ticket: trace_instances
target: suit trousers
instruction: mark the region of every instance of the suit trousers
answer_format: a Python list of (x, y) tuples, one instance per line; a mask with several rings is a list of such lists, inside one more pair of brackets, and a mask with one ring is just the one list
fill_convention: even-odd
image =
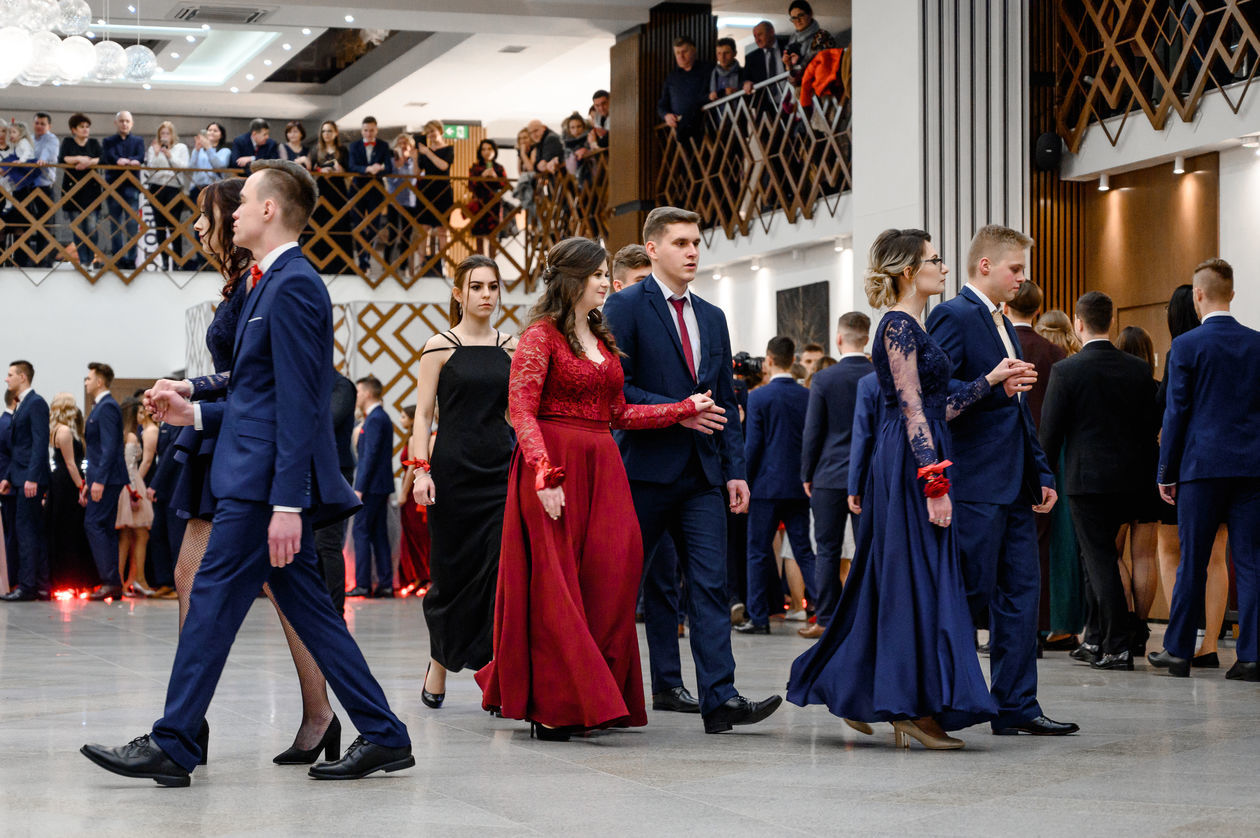
[(1117, 654), (1131, 648), (1138, 635), (1137, 619), (1129, 607), (1119, 569), (1119, 554), (1116, 543), (1120, 527), (1136, 518), (1139, 500), (1128, 494), (1112, 493), (1070, 495), (1068, 499), (1071, 514), (1082, 556), (1082, 563), (1087, 585), (1092, 596), (1087, 599), (1087, 617), (1088, 635), (1106, 654)]
[[(667, 485), (631, 480), (631, 490), (644, 544), (656, 545), (667, 531), (673, 536), (687, 589), (686, 603), (690, 629), (690, 640), (702, 713), (711, 711), (737, 694), (734, 685), (734, 661), (731, 646), (726, 564), (727, 504), (724, 487), (710, 485), (695, 454), (677, 481)], [(668, 602), (659, 600), (660, 584), (644, 586), (645, 627), (648, 641), (653, 692), (659, 692), (682, 685), (676, 614)], [(650, 578), (657, 572), (648, 561), (643, 572)], [(648, 622), (647, 614), (657, 615)]]
[(26, 498), (21, 484), (12, 488), (17, 494), (15, 514), (18, 548), (18, 566), (17, 583), (22, 590), (33, 593), (45, 593), (50, 591), (50, 571), (46, 537), (42, 490), (33, 498)]
[(815, 588), (815, 609), (818, 625), (827, 626), (840, 598), (842, 587), (840, 576), (842, 560), (853, 556), (843, 556), (845, 528), (850, 520), (856, 532), (858, 517), (852, 515), (847, 506), (847, 490), (814, 487), (809, 501), (814, 517), (814, 531), (816, 543)]
[(356, 573), (355, 582), (357, 587), (372, 588), (372, 559), (375, 559), (377, 586), (383, 590), (393, 589), (393, 571), (388, 528), (389, 494), (364, 493), (362, 497), (363, 507), (354, 515), (353, 528)]
[(778, 578), (773, 548), (774, 537), (780, 523), (784, 525), (787, 538), (806, 584), (806, 596), (809, 602), (816, 603), (815, 573), (815, 557), (810, 539), (810, 507), (808, 499), (754, 499), (750, 503), (748, 518), (748, 581), (749, 595), (747, 605), (750, 621), (757, 626), (769, 625), (769, 614), (767, 607), (766, 582)]
[(953, 526), (956, 532), (969, 606), (976, 626), (990, 629), (990, 690), (999, 707), (999, 716), (990, 723), (995, 729), (1021, 724), (1043, 714), (1037, 700), (1037, 609), (1040, 579), (1034, 515), (1027, 499), (1009, 505), (959, 501), (953, 503)]
[(153, 741), (177, 763), (193, 771), (202, 755), (195, 741), (238, 630), (264, 582), (270, 586), (277, 605), (311, 653), (359, 733), (370, 742), (386, 747), (403, 747), (411, 743), (405, 726), (390, 710), (386, 698), (342, 618), (334, 610), (317, 563), (309, 517), (304, 514), (300, 549), (289, 566), (274, 569), (269, 561), (268, 529), (273, 513), (268, 504), (230, 499), (218, 500), (210, 540), (190, 594), (188, 614), (179, 641), (168, 687), (164, 716), (153, 725)]
[(1166, 650), (1175, 656), (1190, 660), (1195, 650), (1196, 631), (1202, 616), (1208, 565), (1216, 532), (1222, 523), (1227, 524), (1230, 555), (1234, 570), (1238, 607), (1238, 626), (1237, 657), (1239, 661), (1254, 662), (1260, 660), (1258, 621), (1260, 617), (1260, 478), (1237, 477), (1182, 481), (1177, 487), (1176, 504), (1181, 552), (1164, 644)]
[(346, 521), (342, 520), (317, 529), (314, 533), (315, 544), (319, 565), (334, 606), (338, 613), (344, 615), (345, 590), (345, 557), (343, 551), (347, 526)]
[(22, 491), (19, 487), (11, 490), (8, 495), (0, 495), (0, 523), (3, 527), (4, 546), (7, 564), (7, 577), (15, 588), (19, 578), (19, 558), (18, 554), (19, 546), (16, 525), (16, 495)]
[(124, 488), (125, 484), (106, 484), (100, 501), (93, 501), (89, 498), (85, 512), (85, 533), (101, 582), (105, 586), (121, 586), (122, 582), (119, 572), (119, 536), (116, 526), (119, 497)]

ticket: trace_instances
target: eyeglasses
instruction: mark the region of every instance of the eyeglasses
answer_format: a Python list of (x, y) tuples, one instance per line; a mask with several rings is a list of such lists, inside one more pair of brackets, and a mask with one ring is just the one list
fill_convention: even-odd
[(943, 263), (943, 257), (938, 255), (932, 258), (923, 260), (925, 264), (928, 263), (939, 265)]
[(803, 13), (796, 13), (798, 14), (789, 15), (789, 19), (794, 22), (808, 19), (810, 17)]

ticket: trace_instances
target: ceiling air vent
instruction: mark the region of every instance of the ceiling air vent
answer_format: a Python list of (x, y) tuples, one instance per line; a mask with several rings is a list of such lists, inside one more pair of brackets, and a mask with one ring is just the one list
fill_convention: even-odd
[(415, 101), (411, 102), (405, 103), (404, 107), (413, 107), (420, 108), (425, 107), (430, 103), (426, 102)]
[(264, 20), (276, 11), (276, 7), (260, 8), (256, 6), (243, 6), (211, 4), (186, 4), (177, 5), (171, 14), (171, 19), (192, 23), (243, 24), (254, 24)]
[(499, 53), (520, 53), (527, 49), (527, 46), (515, 45), (511, 45), (500, 48)]

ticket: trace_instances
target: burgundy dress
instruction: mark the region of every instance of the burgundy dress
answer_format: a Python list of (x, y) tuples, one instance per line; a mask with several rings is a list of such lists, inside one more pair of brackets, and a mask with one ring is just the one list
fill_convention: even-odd
[[(663, 405), (626, 405), (621, 364), (606, 346), (601, 364), (575, 355), (563, 335), (549, 322), (539, 322), (523, 331), (511, 367), (508, 410), (519, 441), (511, 466), (503, 527), (493, 634), (494, 660), (477, 673), (485, 709), (498, 709), (505, 718), (529, 719), (551, 727), (643, 726), (647, 723), (634, 613), (643, 557), (640, 532), (624, 467), (610, 429), (664, 428), (696, 413), (692, 400)], [(536, 490), (536, 474), (563, 468), (565, 505), (558, 521), (546, 515)]]
[[(400, 502), (401, 531), (400, 544), (399, 575), (403, 585), (413, 584), (417, 587), (428, 586), (430, 579), (429, 569), (430, 537), (427, 522), (425, 508), (417, 505), (410, 496)], [(400, 462), (405, 462), (408, 456), (405, 448), (400, 454)]]

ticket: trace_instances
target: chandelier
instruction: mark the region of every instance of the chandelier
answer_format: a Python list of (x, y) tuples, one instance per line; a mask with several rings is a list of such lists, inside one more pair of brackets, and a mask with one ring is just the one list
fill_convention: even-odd
[(0, 89), (16, 82), (28, 86), (72, 84), (87, 82), (145, 82), (153, 76), (157, 68), (157, 58), (149, 47), (137, 43), (127, 47), (107, 37), (94, 43), (87, 37), (91, 23), (91, 8), (86, 0), (0, 0), (0, 56), (6, 56), (0, 64)]

